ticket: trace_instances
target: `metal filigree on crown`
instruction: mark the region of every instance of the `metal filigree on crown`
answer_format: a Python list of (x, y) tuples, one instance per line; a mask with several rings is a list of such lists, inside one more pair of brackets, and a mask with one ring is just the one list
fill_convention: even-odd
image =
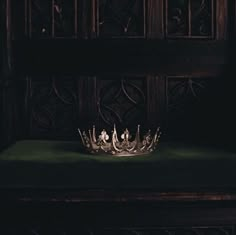
[(103, 129), (97, 138), (96, 133), (95, 126), (93, 126), (92, 131), (89, 129), (87, 134), (85, 131), (81, 132), (80, 128), (78, 130), (81, 137), (83, 146), (85, 147), (88, 152), (95, 154), (104, 154), (104, 153), (113, 155), (118, 156), (129, 156), (142, 155), (147, 154), (153, 152), (156, 148), (160, 138), (161, 133), (158, 127), (156, 131), (152, 136), (150, 130), (144, 135), (142, 139), (140, 137), (140, 125), (138, 125), (135, 137), (133, 140), (128, 129), (126, 127), (119, 140), (115, 124), (113, 130), (111, 133), (111, 140), (105, 129)]

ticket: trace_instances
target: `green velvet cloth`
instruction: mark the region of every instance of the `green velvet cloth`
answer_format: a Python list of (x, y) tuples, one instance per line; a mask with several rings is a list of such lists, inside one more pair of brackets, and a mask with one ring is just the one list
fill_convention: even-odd
[(107, 155), (94, 155), (86, 154), (82, 152), (78, 142), (60, 141), (50, 141), (27, 140), (20, 141), (6, 149), (0, 153), (0, 183), (1, 187), (64, 187), (87, 188), (131, 188), (154, 189), (190, 190), (198, 188), (205, 189), (223, 189), (236, 187), (236, 152), (228, 151), (218, 148), (179, 143), (160, 143), (157, 150), (153, 153), (149, 155), (128, 157), (119, 157)]

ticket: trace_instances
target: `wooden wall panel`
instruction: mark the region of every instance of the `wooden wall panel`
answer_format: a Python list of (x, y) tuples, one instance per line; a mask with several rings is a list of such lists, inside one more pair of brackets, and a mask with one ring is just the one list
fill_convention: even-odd
[(146, 33), (146, 0), (138, 0), (134, 1), (126, 0), (118, 1), (96, 0), (97, 14), (96, 22), (97, 30), (97, 36), (104, 38), (104, 37), (109, 38), (144, 38)]
[(165, 33), (167, 38), (175, 39), (180, 38), (184, 38), (188, 39), (193, 38), (200, 40), (205, 39), (211, 40), (215, 38), (215, 25), (219, 24), (218, 20), (216, 20), (216, 9), (215, 7), (216, 1), (212, 0), (198, 1), (189, 0), (185, 1), (171, 0), (165, 0)]
[[(217, 78), (198, 77), (172, 76), (166, 78), (167, 86), (167, 113), (166, 117), (167, 125), (167, 132), (170, 138), (185, 139), (189, 140), (192, 139), (195, 141), (205, 141), (209, 137), (209, 133), (213, 134), (212, 128), (219, 121), (219, 115), (217, 118), (216, 106), (215, 102), (217, 102), (214, 89), (220, 89), (213, 83), (216, 83)], [(214, 140), (208, 140), (209, 143)], [(217, 127), (215, 127), (216, 135), (217, 131), (216, 132)], [(218, 107), (220, 110), (220, 105)]]
[[(171, 36), (168, 30), (168, 18), (173, 10), (171, 3), (178, 2), (173, 0), (139, 0), (135, 1), (127, 0), (118, 1), (92, 0), (76, 0), (66, 1), (52, 0), (46, 3), (36, 0), (25, 0), (25, 11), (22, 6), (19, 11), (13, 10), (13, 22), (19, 17), (19, 30), (13, 23), (14, 67), (15, 79), (22, 77), (25, 84), (20, 89), (19, 95), (25, 92), (25, 100), (22, 104), (25, 114), (31, 122), (23, 133), (27, 133), (31, 136), (37, 137), (41, 130), (36, 128), (37, 124), (32, 118), (36, 98), (32, 94), (29, 88), (29, 83), (34, 91), (39, 92), (41, 88), (48, 91), (52, 88), (54, 96), (58, 98), (56, 91), (51, 82), (53, 77), (55, 81), (62, 78), (70, 83), (74, 79), (76, 86), (69, 85), (76, 99), (73, 110), (69, 111), (51, 103), (50, 99), (43, 103), (56, 113), (60, 110), (70, 113), (73, 120), (70, 124), (74, 123), (69, 132), (72, 133), (78, 122), (87, 128), (95, 123), (101, 126), (104, 120), (102, 116), (100, 99), (105, 88), (113, 83), (118, 88), (122, 79), (137, 86), (144, 95), (144, 101), (139, 115), (134, 110), (134, 116), (142, 116), (142, 122), (154, 127), (159, 124), (165, 127), (167, 123), (168, 103), (169, 99), (168, 92), (170, 77), (192, 77), (201, 79), (221, 77), (223, 80), (228, 60), (229, 48), (226, 42), (228, 15), (227, 0), (185, 1), (195, 3), (186, 8), (189, 24), (187, 35)], [(212, 24), (204, 37), (192, 29), (199, 26), (201, 17), (207, 22)], [(48, 127), (44, 128), (45, 136), (59, 136), (63, 137), (59, 130), (64, 128), (57, 124), (57, 133)], [(42, 36), (42, 25), (46, 22), (48, 26), (48, 35)], [(21, 36), (24, 17), (26, 37)], [(201, 10), (197, 18), (192, 14), (197, 8)], [(45, 101), (44, 95), (38, 95), (37, 100)], [(60, 89), (64, 90), (68, 88), (65, 82)], [(103, 106), (110, 105), (106, 97)], [(41, 122), (54, 122), (41, 118)], [(12, 37), (11, 30), (8, 30), (8, 37)], [(37, 17), (40, 9), (43, 17)], [(107, 20), (111, 18), (113, 23), (107, 24)], [(13, 0), (14, 6), (21, 5)], [(194, 16), (196, 23), (192, 23)], [(38, 3), (42, 8), (37, 8)], [(123, 106), (120, 110), (126, 109)], [(67, 119), (69, 123), (69, 113)], [(132, 122), (126, 120), (125, 123)]]
[(99, 128), (107, 127), (111, 129), (115, 123), (118, 128), (128, 128), (136, 132), (137, 125), (146, 126), (146, 102), (147, 96), (146, 83), (146, 78), (143, 76), (121, 76), (113, 74), (109, 76), (102, 76), (98, 77), (98, 81), (97, 92), (98, 96), (97, 100), (98, 104), (98, 124)]
[(31, 84), (28, 93), (29, 93), (28, 98), (29, 121), (30, 132), (29, 135), (32, 138), (58, 138), (65, 139), (74, 137), (77, 133), (77, 129), (79, 124), (78, 108), (77, 81), (78, 80), (68, 77), (62, 79), (48, 78), (43, 78), (46, 80), (42, 82), (42, 78), (38, 77), (37, 79), (31, 80)]

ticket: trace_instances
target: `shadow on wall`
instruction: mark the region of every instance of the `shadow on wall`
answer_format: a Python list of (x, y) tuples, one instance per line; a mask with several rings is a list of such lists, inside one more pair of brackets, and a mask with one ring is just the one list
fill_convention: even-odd
[(178, 116), (170, 117), (171, 121), (167, 126), (166, 131), (165, 138), (167, 139), (182, 140), (219, 145), (228, 146), (232, 146), (234, 142), (232, 136), (235, 131), (236, 127), (235, 123), (234, 104), (235, 96), (233, 90), (232, 81), (228, 80), (224, 78), (219, 78), (214, 80), (215, 83), (211, 82), (211, 86), (207, 91), (201, 98), (200, 102), (194, 105), (190, 104), (185, 108), (183, 113)]

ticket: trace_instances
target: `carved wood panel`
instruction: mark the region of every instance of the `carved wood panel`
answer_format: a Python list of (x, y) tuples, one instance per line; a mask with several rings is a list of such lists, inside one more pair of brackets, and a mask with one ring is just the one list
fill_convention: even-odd
[[(206, 117), (209, 115), (209, 106), (207, 111), (205, 107), (209, 99), (211, 92), (211, 78), (184, 77), (167, 77), (167, 109), (168, 131), (171, 134), (173, 134), (181, 136), (190, 134), (192, 130), (192, 135), (194, 135), (194, 132), (203, 132), (204, 130), (202, 121), (207, 121)], [(202, 130), (198, 128), (202, 125)]]
[[(29, 114), (31, 121), (30, 136), (58, 136), (69, 135), (78, 127), (75, 123), (79, 120), (85, 125), (90, 125), (94, 122), (110, 126), (115, 122), (125, 125), (132, 123), (136, 125), (138, 121), (154, 126), (168, 119), (170, 123), (174, 123), (175, 117), (186, 111), (186, 107), (195, 101), (195, 94), (205, 82), (205, 78), (201, 79), (183, 78), (164, 78), (167, 73), (179, 75), (186, 74), (185, 69), (190, 74), (198, 74), (206, 76), (210, 73), (220, 73), (221, 68), (217, 69), (218, 64), (222, 65), (223, 50), (219, 44), (212, 44), (214, 48), (208, 47), (209, 39), (224, 39), (227, 33), (227, 0), (124, 0), (120, 1), (112, 0), (52, 0), (48, 1), (30, 0), (25, 0), (25, 6), (12, 11), (14, 15), (13, 19), (15, 23), (19, 17), (19, 27), (22, 31), (23, 20), (26, 35), (36, 39), (46, 38), (50, 40), (36, 40), (39, 44), (32, 44), (32, 49), (41, 48), (43, 52), (37, 49), (35, 54), (28, 48), (29, 57), (24, 65), (26, 70), (34, 66), (27, 66), (27, 62), (32, 60), (35, 68), (46, 73), (50, 70), (50, 74), (45, 78), (33, 79), (28, 97)], [(87, 39), (96, 38), (132, 38), (135, 42), (122, 47), (124, 40), (110, 40), (113, 44), (106, 44), (105, 40), (91, 40), (91, 44), (87, 44), (89, 53), (85, 50), (79, 60), (67, 59), (71, 55), (66, 48), (70, 41), (62, 40), (65, 44), (49, 44), (48, 49), (42, 42), (55, 42), (50, 39), (59, 37), (75, 38), (80, 37)], [(111, 80), (95, 73), (100, 70), (98, 61), (104, 54), (116, 64), (115, 68), (125, 73), (129, 68), (132, 60), (140, 66), (134, 76), (118, 77), (115, 70)], [(160, 39), (193, 38), (201, 40), (195, 49), (194, 44), (189, 40), (188, 48), (185, 52), (185, 42), (181, 41), (183, 50), (178, 50), (178, 44), (172, 44), (172, 40), (161, 48), (153, 50), (151, 46), (146, 49), (141, 49), (142, 42), (149, 43), (149, 40), (135, 40), (144, 37), (151, 39)], [(53, 83), (51, 76), (52, 70), (62, 66), (65, 72), (79, 74), (80, 78), (75, 84), (70, 77), (58, 85), (56, 76)], [(197, 55), (204, 47), (212, 49), (205, 54), (217, 51), (214, 55), (207, 57)], [(91, 76), (81, 76), (79, 69), (82, 61)], [(16, 30), (17, 24), (13, 23), (14, 29), (13, 35), (21, 35), (20, 30)], [(101, 62), (104, 66), (102, 72), (106, 71), (106, 60)], [(63, 113), (61, 122), (58, 118), (59, 110)], [(62, 99), (65, 95), (70, 100), (68, 104)], [(204, 63), (203, 70), (199, 69), (198, 63)], [(124, 51), (126, 56), (119, 52), (120, 45)], [(151, 40), (150, 46), (160, 41)], [(5, 68), (8, 69), (7, 64), (10, 60), (5, 59)], [(40, 61), (47, 61), (44, 68), (39, 68), (44, 63)], [(80, 41), (73, 40), (74, 45), (78, 45)], [(21, 5), (12, 0), (17, 7)], [(180, 66), (172, 66), (180, 62)], [(193, 53), (187, 53), (193, 48)], [(90, 71), (92, 66), (96, 71)], [(57, 58), (58, 60), (49, 59), (47, 58)], [(167, 110), (169, 114), (167, 119), (166, 115)], [(9, 43), (7, 48), (12, 48)], [(201, 80), (200, 85), (196, 80)], [(99, 49), (96, 45), (102, 45)], [(115, 45), (111, 51), (111, 45)], [(77, 50), (79, 55), (81, 50)], [(191, 65), (186, 68), (186, 64)]]
[(102, 37), (113, 38), (146, 38), (175, 38), (222, 39), (227, 36), (227, 0), (131, 0), (124, 0), (120, 1), (110, 0), (93, 0), (89, 1), (81, 0), (52, 0), (48, 1), (30, 0), (20, 1), (13, 0), (14, 9), (19, 9), (18, 12), (13, 11), (14, 25), (18, 25), (20, 28), (14, 27), (17, 34), (23, 34), (18, 31), (23, 30), (22, 25), (25, 24), (25, 33), (29, 32), (29, 36), (38, 38), (51, 37), (75, 37), (80, 36), (84, 38)]
[(146, 76), (113, 76), (89, 77), (80, 77), (77, 79), (69, 77), (65, 77), (64, 79), (48, 78), (44, 81), (40, 78), (29, 79), (26, 84), (24, 109), (26, 113), (21, 120), (25, 120), (26, 126), (30, 124), (29, 129), (29, 133), (31, 137), (38, 138), (42, 137), (49, 138), (60, 138), (64, 139), (77, 138), (77, 128), (82, 126), (85, 128), (91, 127), (95, 123), (99, 129), (106, 128), (110, 130), (115, 123), (119, 129), (129, 127), (133, 131), (139, 123), (145, 129), (161, 126), (167, 139), (174, 133), (178, 135), (190, 130), (189, 126), (198, 126), (203, 120), (203, 115), (206, 115), (206, 106), (211, 92), (210, 85), (213, 78), (181, 77)]
[(52, 14), (53, 18), (52, 27), (52, 36), (60, 37), (68, 36), (72, 37), (76, 35), (77, 33), (77, 5), (77, 0), (53, 0), (52, 5), (53, 3), (53, 10)]
[(30, 36), (38, 38), (49, 37), (52, 35), (52, 5), (51, 1), (45, 1), (31, 0), (28, 2), (29, 6), (28, 20), (29, 22), (29, 36)]
[(197, 102), (201, 97), (202, 92), (207, 92), (206, 87), (207, 89), (207, 83), (206, 79), (202, 78), (176, 77), (168, 77), (168, 113), (177, 112), (180, 114), (184, 112), (183, 108), (194, 103), (192, 102)]
[(77, 37), (79, 16), (78, 15), (78, 0), (68, 0), (70, 1), (60, 0), (41, 1), (35, 0), (25, 0), (25, 7), (24, 11), (25, 17), (25, 28), (26, 26), (25, 32), (31, 37), (36, 38), (67, 37)]
[(166, 0), (166, 37), (188, 37), (192, 38), (196, 37), (201, 38), (214, 38), (215, 18), (215, 1), (213, 0)]
[(98, 117), (100, 126), (106, 126), (111, 128), (115, 124), (119, 127), (125, 128), (126, 127), (132, 128), (136, 128), (138, 124), (145, 124), (146, 118), (146, 90), (145, 77), (118, 77), (117, 78), (113, 77), (114, 78), (98, 78), (98, 112), (99, 116)]
[[(18, 86), (19, 102), (20, 108), (18, 110), (20, 117), (18, 130), (21, 131), (21, 136), (26, 136), (34, 138), (71, 139), (78, 138), (77, 128), (91, 128), (94, 123), (98, 129), (106, 128), (110, 131), (115, 123), (118, 128), (130, 128), (133, 132), (139, 123), (143, 131), (161, 126), (164, 136), (161, 138), (172, 138), (172, 135), (183, 136), (195, 129), (200, 132), (199, 125), (207, 132), (207, 125), (210, 129), (210, 117), (213, 117), (211, 110), (217, 106), (214, 103), (214, 88), (212, 88), (214, 78), (177, 76), (172, 77), (156, 76), (122, 76), (114, 75), (112, 76), (88, 77), (81, 77), (77, 78), (67, 77), (63, 79), (47, 78), (43, 82), (42, 78), (35, 77), (26, 81), (26, 89), (19, 84)], [(26, 94), (23, 102), (22, 98), (22, 94)], [(215, 120), (219, 119), (219, 115)]]
[(24, 101), (20, 101), (22, 127), (23, 127), (25, 122), (25, 127), (21, 129), (23, 135), (27, 134), (27, 129), (29, 137), (38, 138), (60, 138), (64, 139), (71, 138), (77, 138), (77, 128), (86, 128), (91, 127), (94, 123), (99, 128), (104, 128), (111, 129), (115, 123), (119, 129), (128, 127), (133, 131), (139, 123), (143, 132), (148, 128), (155, 128), (160, 125), (165, 118), (165, 79), (161, 77), (129, 76), (124, 76), (112, 75), (114, 76), (90, 77), (80, 77), (77, 79), (70, 77), (57, 78), (45, 77), (36, 77), (28, 78), (24, 83), (26, 87), (19, 85), (19, 101), (24, 93)]
[(97, 33), (98, 37), (141, 37), (145, 37), (146, 25), (146, 0), (124, 0), (120, 1), (112, 0), (97, 0)]
[(65, 138), (70, 138), (76, 135), (76, 131), (78, 126), (78, 99), (76, 87), (76, 80), (69, 78), (64, 78), (64, 80), (57, 79), (53, 78), (47, 78), (47, 81), (31, 81), (28, 93), (29, 92), (30, 122), (30, 136), (40, 138), (38, 137)]

